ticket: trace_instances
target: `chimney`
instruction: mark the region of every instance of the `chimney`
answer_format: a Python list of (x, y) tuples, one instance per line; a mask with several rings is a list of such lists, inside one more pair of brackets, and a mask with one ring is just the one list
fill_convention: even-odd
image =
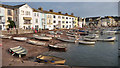
[(38, 9), (42, 11), (44, 9), (42, 7), (38, 8)]
[(57, 12), (60, 14), (61, 14), (61, 12)]
[(65, 15), (68, 15), (68, 13), (65, 13)]
[(53, 12), (53, 10), (51, 9), (48, 11)]
[(71, 15), (74, 15), (74, 13), (71, 13)]

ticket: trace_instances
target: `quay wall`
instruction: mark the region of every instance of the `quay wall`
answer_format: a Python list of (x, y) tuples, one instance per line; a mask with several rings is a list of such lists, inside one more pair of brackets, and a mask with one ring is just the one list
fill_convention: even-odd
[(1, 31), (3, 35), (12, 34), (21, 34), (30, 33), (34, 33), (34, 31), (32, 30), (18, 29), (13, 29), (11, 30), (3, 30)]

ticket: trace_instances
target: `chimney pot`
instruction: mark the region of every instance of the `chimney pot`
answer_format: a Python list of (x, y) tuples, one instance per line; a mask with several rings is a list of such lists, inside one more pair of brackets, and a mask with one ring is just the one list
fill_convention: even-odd
[(38, 9), (42, 11), (44, 9), (42, 7), (38, 8)]

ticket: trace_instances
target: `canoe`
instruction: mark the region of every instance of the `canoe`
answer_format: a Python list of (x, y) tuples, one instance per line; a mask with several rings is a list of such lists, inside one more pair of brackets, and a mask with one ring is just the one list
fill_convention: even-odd
[(47, 43), (43, 42), (31, 40), (28, 40), (27, 43), (35, 45), (45, 45)]
[(26, 41), (27, 39), (27, 37), (13, 37), (14, 40), (21, 41)]
[(64, 64), (66, 60), (58, 57), (52, 56), (39, 55), (38, 57), (37, 55), (36, 61), (38, 62), (42, 62), (52, 64)]
[(75, 43), (77, 41), (68, 39), (56, 38), (59, 40), (64, 42), (68, 42)]
[(48, 41), (52, 39), (52, 37), (40, 36), (39, 36), (35, 34), (33, 34), (33, 38), (41, 40), (48, 40)]
[(18, 57), (26, 56), (27, 52), (28, 51), (24, 48), (20, 46), (16, 46), (18, 47), (9, 48), (8, 51), (14, 56), (20, 56)]
[(87, 41), (79, 40), (79, 44), (91, 45), (94, 45), (95, 43), (96, 42), (91, 42)]
[(62, 50), (64, 50), (65, 52), (66, 48), (66, 47), (62, 45), (57, 44), (55, 45), (50, 45), (49, 43), (48, 47), (51, 49)]
[(0, 38), (5, 39), (11, 39), (12, 37), (13, 36), (1, 35), (0, 34)]

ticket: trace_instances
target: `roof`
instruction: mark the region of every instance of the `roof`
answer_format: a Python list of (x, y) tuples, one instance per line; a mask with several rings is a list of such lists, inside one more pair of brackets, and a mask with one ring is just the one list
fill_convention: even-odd
[(70, 15), (60, 14), (60, 13), (47, 11), (45, 10), (38, 10), (33, 8), (33, 12), (38, 12), (50, 14), (61, 15), (74, 17), (76, 16)]
[(14, 8), (18, 8), (26, 4), (27, 3), (19, 5), (14, 6)]
[(1, 4), (0, 5), (1, 7), (13, 9), (15, 7), (13, 6)]

